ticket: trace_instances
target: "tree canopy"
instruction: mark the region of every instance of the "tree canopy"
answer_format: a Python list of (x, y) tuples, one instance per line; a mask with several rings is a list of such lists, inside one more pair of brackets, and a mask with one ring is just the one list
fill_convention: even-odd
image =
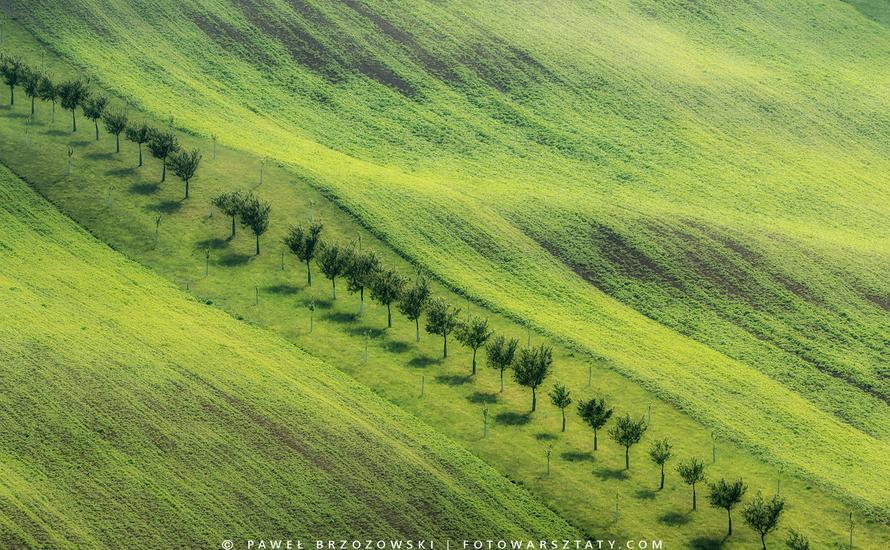
[(518, 338), (512, 338), (508, 339), (502, 335), (498, 335), (489, 342), (486, 347), (487, 363), (489, 367), (499, 370), (500, 380), (500, 391), (504, 391), (504, 374), (505, 370), (512, 367), (515, 359), (515, 353), (519, 343)]
[(443, 358), (447, 358), (447, 342), (448, 336), (457, 326), (459, 322), (458, 318), (460, 311), (458, 308), (448, 305), (443, 298), (435, 298), (430, 302), (427, 315), (426, 331), (431, 334), (439, 335), (443, 337)]
[(536, 390), (543, 382), (549, 374), (552, 366), (552, 348), (542, 344), (536, 348), (522, 348), (514, 365), (513, 372), (514, 379), (519, 385), (531, 388), (532, 392), (532, 412), (536, 411)]
[(315, 257), (316, 251), (321, 240), (320, 236), (323, 229), (323, 225), (319, 223), (312, 223), (308, 226), (301, 225), (290, 227), (283, 240), (284, 243), (287, 247), (298, 259), (306, 264), (307, 272), (307, 283), (310, 288), (312, 283), (311, 270), (311, 262)]
[(489, 328), (488, 320), (478, 317), (474, 317), (467, 322), (460, 324), (456, 332), (456, 337), (460, 343), (472, 350), (472, 375), (476, 376), (477, 368), (477, 355), (478, 349), (484, 345), (489, 339), (494, 332)]
[(625, 447), (625, 455), (626, 469), (629, 469), (629, 449), (640, 441), (648, 427), (644, 417), (637, 420), (633, 420), (629, 413), (622, 417), (619, 417), (608, 433), (616, 442)]

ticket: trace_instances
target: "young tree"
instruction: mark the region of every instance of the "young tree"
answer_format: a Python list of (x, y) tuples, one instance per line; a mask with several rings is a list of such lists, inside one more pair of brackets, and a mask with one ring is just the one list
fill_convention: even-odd
[(423, 312), (428, 305), (431, 292), (429, 286), (429, 281), (424, 275), (418, 275), (415, 283), (404, 292), (397, 306), (400, 312), (409, 319), (415, 321), (416, 335), (416, 341), (420, 342), (420, 335), (419, 320)]
[(80, 106), (84, 104), (89, 97), (89, 91), (86, 84), (79, 80), (65, 81), (59, 85), (58, 90), (61, 106), (65, 109), (71, 111), (72, 117), (72, 132), (77, 132), (76, 117), (76, 109)]
[(3, 54), (0, 58), (0, 73), (3, 77), (5, 82), (9, 87), (10, 91), (10, 106), (14, 105), (14, 89), (20, 82), (26, 69), (21, 59)]
[(174, 133), (170, 131), (153, 130), (150, 134), (148, 142), (148, 147), (152, 155), (156, 158), (162, 161), (163, 168), (161, 182), (164, 182), (166, 177), (167, 161), (168, 157), (178, 151), (180, 147), (178, 140)]
[(450, 306), (441, 298), (436, 298), (431, 301), (428, 308), (426, 328), (426, 333), (439, 335), (443, 337), (443, 358), (447, 358), (447, 341), (448, 335), (457, 327), (460, 311), (457, 307)]
[(696, 491), (696, 484), (705, 480), (705, 465), (703, 461), (693, 457), (687, 461), (681, 462), (677, 465), (677, 471), (684, 482), (692, 487), (692, 509), (694, 512), (697, 508)]
[(597, 438), (598, 434), (598, 430), (604, 427), (613, 414), (613, 407), (608, 407), (604, 397), (593, 398), (588, 401), (582, 401), (578, 403), (578, 411), (579, 415), (594, 431), (593, 447), (594, 453), (598, 448), (598, 443)]
[(765, 499), (759, 491), (754, 499), (743, 508), (743, 517), (746, 524), (754, 530), (759, 533), (763, 550), (767, 549), (765, 542), (765, 536), (776, 529), (785, 504), (784, 499), (777, 495), (769, 499)]
[(336, 243), (320, 242), (318, 245), (317, 262), (321, 270), (327, 278), (331, 280), (332, 284), (332, 299), (336, 299), (336, 278), (342, 275), (346, 270), (348, 258), (344, 249)]
[(102, 96), (88, 98), (82, 105), (83, 112), (86, 117), (94, 122), (96, 140), (99, 141), (99, 129), (98, 122), (103, 116), (107, 107), (108, 99)]
[(269, 203), (260, 201), (255, 195), (251, 194), (243, 199), (239, 210), (239, 214), (242, 225), (251, 229), (255, 236), (256, 240), (256, 255), (260, 255), (260, 250), (259, 237), (267, 231), (269, 224), (269, 218), (271, 207)]
[(407, 278), (394, 270), (389, 268), (379, 270), (374, 278), (372, 279), (370, 289), (372, 298), (382, 305), (385, 305), (387, 309), (387, 327), (391, 329), (392, 325), (391, 304), (399, 300), (407, 283)]
[(535, 413), (536, 407), (536, 390), (543, 382), (549, 374), (552, 366), (552, 348), (542, 345), (537, 348), (524, 348), (521, 350), (517, 360), (514, 365), (513, 372), (514, 379), (519, 385), (531, 388), (532, 392), (532, 406), (531, 411)]
[(312, 283), (311, 270), (311, 262), (315, 256), (317, 248), (320, 242), (320, 235), (324, 225), (317, 223), (313, 223), (307, 227), (302, 225), (298, 226), (291, 226), (288, 231), (283, 240), (284, 243), (288, 248), (300, 261), (305, 262), (307, 269), (307, 283), (310, 288)]
[(500, 391), (504, 392), (504, 374), (505, 370), (512, 367), (515, 358), (515, 354), (519, 341), (515, 338), (506, 339), (503, 335), (497, 335), (486, 347), (487, 361), (488, 367), (499, 370), (500, 384)]
[(144, 122), (138, 125), (127, 126), (125, 134), (126, 139), (137, 144), (139, 153), (139, 167), (143, 167), (143, 158), (142, 145), (150, 140), (152, 136), (156, 131)]
[(345, 274), (349, 292), (358, 292), (360, 295), (360, 305), (359, 314), (364, 314), (364, 291), (367, 286), (368, 288), (380, 267), (379, 257), (373, 252), (361, 253), (350, 247), (347, 252), (348, 256), (347, 267)]
[(557, 383), (549, 394), (552, 404), (560, 408), (562, 416), (562, 432), (565, 432), (566, 428), (566, 419), (565, 410), (573, 401), (569, 390), (564, 385)]
[(634, 421), (629, 414), (625, 414), (625, 417), (619, 417), (616, 422), (608, 432), (614, 441), (625, 447), (625, 459), (626, 469), (629, 469), (629, 449), (640, 441), (648, 427), (644, 418)]
[(122, 110), (108, 110), (103, 115), (103, 121), (106, 131), (110, 134), (115, 136), (116, 140), (116, 153), (120, 153), (120, 134), (126, 130), (127, 128), (128, 117), (126, 112)]
[(231, 217), (231, 234), (230, 239), (234, 238), (236, 234), (236, 219), (241, 212), (245, 197), (241, 192), (236, 190), (228, 193), (223, 193), (213, 198), (211, 202), (225, 214)]
[(175, 175), (182, 179), (185, 185), (185, 199), (189, 198), (189, 184), (191, 179), (195, 176), (202, 157), (201, 151), (194, 149), (190, 151), (178, 151), (172, 154), (170, 161), (171, 168)]
[(477, 371), (477, 355), (478, 349), (484, 345), (489, 339), (493, 333), (488, 324), (488, 320), (478, 317), (474, 317), (466, 323), (459, 325), (456, 331), (456, 337), (461, 344), (472, 350), (472, 375), (475, 376)]
[(736, 505), (740, 503), (747, 489), (747, 485), (740, 479), (732, 482), (728, 482), (722, 478), (717, 482), (709, 485), (709, 502), (713, 507), (725, 509), (728, 515), (728, 531), (727, 536), (732, 536), (732, 522), (731, 511)]
[(788, 537), (785, 542), (786, 547), (790, 550), (810, 550), (810, 544), (808, 538), (796, 530), (792, 529), (790, 532)]
[(663, 439), (652, 442), (649, 451), (650, 458), (655, 464), (660, 466), (661, 472), (660, 485), (659, 490), (664, 489), (665, 471), (665, 464), (672, 456), (672, 446), (667, 439)]
[(42, 77), (42, 74), (27, 67), (23, 67), (21, 77), (22, 85), (27, 97), (31, 99), (31, 117), (35, 115), (36, 110), (35, 103), (40, 94), (40, 85)]
[(41, 75), (38, 86), (38, 94), (40, 99), (42, 100), (51, 102), (52, 108), (51, 123), (55, 124), (55, 113), (56, 103), (59, 97), (58, 87), (54, 84), (49, 76), (45, 75)]

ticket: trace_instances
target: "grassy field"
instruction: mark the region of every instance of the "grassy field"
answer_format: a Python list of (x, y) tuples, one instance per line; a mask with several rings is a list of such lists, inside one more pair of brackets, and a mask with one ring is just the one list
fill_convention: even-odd
[[(586, 386), (588, 357), (597, 364), (597, 386), (610, 391), (627, 410), (653, 401), (683, 452), (709, 453), (709, 431), (717, 432), (731, 459), (727, 465), (767, 485), (778, 467), (808, 480), (797, 487), (809, 513), (822, 541), (840, 537), (845, 507), (802, 487), (812, 483), (887, 518), (887, 377), (888, 224), (887, 63), (888, 31), (878, 2), (773, 5), (605, 3), (595, 8), (568, 2), (523, 5), (421, 4), (410, 15), (391, 4), (351, 2), (349, 10), (322, 3), (239, 2), (104, 3), (83, 1), (62, 13), (50, 2), (28, 2), (28, 9), (6, 8), (48, 45), (136, 105), (193, 133), (219, 135), (222, 143), (282, 161), (289, 168), (260, 190), (276, 207), (269, 243), (276, 244), (285, 225), (309, 214), (308, 200), (342, 240), (360, 231), (335, 209), (345, 209), (398, 251), (493, 310), (564, 342), (556, 375), (578, 391)], [(461, 381), (459, 365), (430, 363), (436, 344), (414, 351), (407, 326), (399, 342), (373, 331), (369, 365), (400, 365), (395, 370), (372, 370), (359, 364), (367, 329), (381, 326), (372, 317), (356, 325), (348, 317), (354, 302), (319, 313), (319, 335), (305, 336), (305, 301), (297, 274), (275, 272), (275, 253), (250, 262), (248, 242), (225, 243), (224, 220), (205, 220), (210, 190), (256, 185), (259, 159), (241, 154), (202, 175), (194, 203), (181, 204), (176, 187), (152, 188), (153, 174), (133, 173), (128, 159), (106, 168), (108, 141), (94, 149), (83, 131), (77, 138), (77, 169), (91, 171), (85, 180), (62, 183), (64, 134), (38, 137), (24, 156), (21, 117), (4, 137), (10, 163), (56, 202), (110, 243), (234, 312), (283, 332), (469, 444), (490, 462), (526, 481), (578, 525), (621, 533), (671, 523), (670, 510), (682, 507), (683, 487), (656, 507), (636, 485), (619, 524), (612, 526), (607, 501), (629, 487), (596, 464), (602, 483), (591, 486), (589, 458), (572, 461), (557, 488), (538, 478), (545, 442), (537, 438), (544, 413), (504, 434), (503, 445), (473, 443), (487, 390)], [(709, 540), (720, 520), (674, 526), (681, 540)], [(428, 368), (442, 382), (428, 390), (445, 392), (435, 406), (412, 398)], [(32, 63), (42, 54), (8, 21), (5, 42), (27, 48)], [(523, 410), (525, 394), (506, 395), (496, 404), (509, 413)], [(564, 488), (601, 502), (593, 517)], [(201, 281), (206, 246), (214, 247), (213, 277)], [(572, 458), (586, 436), (574, 433), (560, 442)], [(160, 247), (152, 249), (155, 212), (164, 211)], [(251, 308), (255, 284), (263, 289), (260, 308)], [(518, 433), (525, 438), (522, 452), (512, 448)], [(646, 389), (631, 385), (611, 372), (622, 373)]]
[[(428, 335), (416, 346), (411, 323), (398, 316), (393, 330), (385, 332), (385, 309), (371, 306), (364, 318), (356, 318), (357, 298), (342, 291), (336, 303), (329, 299), (329, 283), (316, 272), (313, 289), (306, 289), (304, 268), (288, 257), (281, 270), (281, 238), (287, 225), (310, 216), (325, 223), (325, 237), (345, 241), (361, 236), (363, 246), (382, 252), (385, 261), (410, 274), (412, 267), (304, 180), (295, 180), (291, 170), (269, 163), (259, 186), (259, 158), (219, 146), (216, 160), (210, 158), (208, 141), (182, 135), (187, 146), (200, 145), (208, 155), (188, 201), (182, 201), (182, 184), (173, 178), (158, 186), (160, 164), (151, 159), (143, 169), (136, 169), (136, 148), (126, 143), (120, 155), (114, 154), (111, 136), (94, 142), (88, 127), (72, 137), (65, 129), (66, 119), (50, 126), (45, 104), (25, 141), (25, 108), (5, 109), (0, 127), (0, 158), (73, 217), (119, 251), (150, 266), (199, 298), (248, 321), (272, 329), (372, 387), (376, 392), (459, 441), (502, 472), (525, 486), (569, 521), (595, 536), (664, 538), (670, 544), (704, 548), (721, 546), (724, 514), (703, 505), (697, 514), (689, 514), (689, 491), (670, 470), (665, 491), (657, 492), (657, 469), (646, 460), (645, 449), (653, 438), (669, 436), (679, 457), (711, 457), (711, 431), (675, 407), (616, 373), (611, 363), (561, 346), (556, 349), (556, 369), (551, 381), (566, 383), (578, 399), (605, 391), (620, 411), (643, 415), (652, 404), (652, 431), (634, 452), (631, 473), (623, 473), (623, 453), (603, 435), (597, 456), (590, 452), (591, 435), (570, 411), (569, 432), (559, 434), (559, 414), (543, 398), (539, 412), (529, 416), (529, 394), (508, 382), (505, 394), (499, 394), (496, 373), (484, 369), (475, 379), (469, 378), (469, 353), (452, 345), (449, 361), (440, 361), (441, 341)], [(822, 543), (844, 540), (850, 495), (819, 487), (812, 478), (799, 479), (787, 464), (759, 460), (747, 449), (730, 442), (721, 434), (718, 438), (718, 463), (709, 467), (711, 477), (742, 475), (753, 490), (773, 491), (778, 478), (790, 505), (783, 527), (797, 527)], [(262, 240), (264, 254), (253, 258), (253, 239), (240, 228), (238, 238), (228, 241), (229, 220), (216, 211), (211, 217), (208, 200), (214, 193), (236, 187), (251, 188), (262, 197), (275, 199), (271, 230)], [(473, 303), (472, 313), (488, 316), (497, 330), (525, 339), (526, 329)], [(867, 524), (857, 511), (857, 541), (874, 545), (886, 535), (886, 527)], [(751, 531), (741, 527), (725, 547), (747, 548), (755, 539)], [(66, 178), (64, 147), (71, 142), (75, 148), (74, 174)], [(554, 445), (552, 477), (545, 476), (547, 446)], [(482, 408), (490, 408), (489, 435), (482, 439)], [(436, 285), (436, 292), (463, 307), (463, 299)], [(309, 333), (309, 301), (317, 303), (313, 333)], [(154, 244), (156, 213), (162, 212), (158, 244)], [(208, 276), (204, 277), (206, 249), (212, 250)], [(620, 518), (613, 517), (616, 496), (619, 502)], [(594, 381), (588, 386), (588, 368)]]
[(92, 238), (4, 168), (0, 168), (0, 356), (0, 376), (4, 389), (0, 401), (0, 547), (9, 548), (157, 546), (217, 548), (223, 540), (265, 537), (465, 537), (488, 536), (575, 537), (575, 530), (471, 454), (343, 374), (266, 331), (255, 329), (203, 304)]

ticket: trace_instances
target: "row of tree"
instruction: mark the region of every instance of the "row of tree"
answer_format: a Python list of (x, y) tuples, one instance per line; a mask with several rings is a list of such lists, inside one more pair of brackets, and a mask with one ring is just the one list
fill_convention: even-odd
[(0, 74), (10, 89), (10, 105), (15, 104), (15, 88), (20, 85), (31, 101), (31, 118), (36, 117), (36, 99), (52, 102), (52, 122), (55, 123), (55, 109), (57, 101), (72, 114), (72, 133), (77, 131), (76, 109), (81, 109), (85, 117), (94, 122), (96, 140), (99, 140), (99, 124), (101, 120), (108, 133), (115, 136), (115, 151), (120, 153), (120, 135), (124, 135), (126, 139), (138, 145), (139, 167), (143, 166), (143, 145), (147, 146), (151, 154), (162, 162), (161, 182), (166, 181), (167, 165), (185, 184), (185, 198), (189, 198), (189, 182), (196, 174), (202, 155), (197, 149), (183, 151), (174, 132), (157, 129), (145, 123), (130, 123), (126, 109), (111, 109), (108, 97), (91, 94), (88, 82), (78, 79), (55, 83), (47, 73), (31, 68), (20, 59), (0, 52)]
[[(477, 351), (485, 347), (488, 366), (499, 371), (501, 392), (504, 388), (505, 371), (511, 370), (516, 383), (532, 390), (531, 411), (537, 408), (537, 390), (552, 371), (552, 347), (544, 346), (519, 348), (519, 339), (494, 334), (485, 318), (475, 317), (460, 320), (460, 310), (438, 297), (432, 297), (428, 278), (419, 272), (414, 281), (385, 265), (373, 251), (364, 252), (354, 244), (346, 245), (321, 240), (322, 223), (289, 227), (283, 241), (287, 249), (306, 265), (307, 283), (311, 286), (313, 260), (331, 282), (332, 298), (337, 299), (337, 278), (345, 278), (349, 292), (360, 294), (360, 314), (364, 311), (365, 289), (377, 303), (387, 307), (387, 327), (392, 327), (392, 305), (415, 324), (416, 340), (420, 340), (420, 318), (426, 313), (426, 332), (443, 337), (443, 359), (448, 357), (448, 337), (453, 334), (460, 343), (472, 351), (472, 376), (477, 373)], [(91, 94), (88, 83), (81, 80), (54, 83), (49, 75), (31, 68), (17, 58), (0, 53), (0, 74), (10, 89), (10, 104), (15, 105), (15, 87), (20, 85), (31, 102), (31, 117), (36, 116), (36, 99), (51, 102), (54, 123), (56, 102), (72, 113), (72, 133), (77, 131), (76, 111), (80, 107), (85, 117), (93, 121), (98, 141), (100, 119), (108, 133), (115, 136), (115, 150), (120, 153), (120, 135), (138, 145), (139, 167), (143, 166), (142, 146), (146, 145), (153, 156), (162, 162), (161, 182), (166, 181), (167, 164), (185, 184), (185, 198), (189, 198), (189, 182), (196, 174), (201, 158), (200, 151), (182, 149), (173, 131), (163, 131), (143, 123), (131, 124), (125, 109), (110, 109), (108, 98)], [(253, 194), (236, 191), (215, 196), (211, 203), (232, 219), (230, 239), (235, 237), (237, 221), (252, 231), (256, 241), (256, 254), (260, 255), (260, 237), (268, 230), (271, 205)], [(759, 494), (742, 509), (745, 522), (759, 533), (765, 550), (765, 536), (775, 530), (784, 507), (784, 500), (777, 495), (768, 499)], [(732, 535), (732, 511), (742, 500), (747, 488), (742, 480), (729, 481), (722, 479), (708, 485), (710, 505), (727, 510), (728, 535)], [(625, 449), (625, 468), (630, 469), (630, 449), (639, 442), (649, 427), (644, 417), (636, 420), (626, 414), (617, 419), (607, 434)], [(593, 430), (593, 451), (598, 449), (598, 431), (605, 427), (615, 412), (603, 396), (577, 403), (579, 417)], [(676, 470), (684, 482), (692, 487), (692, 509), (697, 510), (696, 485), (705, 481), (705, 464), (700, 460), (693, 458), (678, 464)], [(664, 487), (666, 463), (673, 457), (672, 446), (666, 438), (651, 443), (648, 456), (660, 469), (660, 490)], [(562, 432), (566, 430), (566, 410), (573, 402), (570, 391), (558, 382), (549, 395), (552, 404), (560, 409), (562, 416)], [(806, 550), (810, 545), (803, 535), (793, 532), (786, 544), (794, 550)]]

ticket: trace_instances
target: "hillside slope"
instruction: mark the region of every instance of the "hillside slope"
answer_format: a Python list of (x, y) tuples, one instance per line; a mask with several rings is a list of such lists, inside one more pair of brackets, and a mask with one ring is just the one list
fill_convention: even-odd
[(223, 539), (240, 540), (262, 536), (347, 537), (576, 536), (575, 530), (480, 461), (350, 379), (277, 338), (197, 302), (88, 236), (2, 167), (0, 171), (0, 445), (0, 545), (4, 547), (218, 547)]
[(431, 269), (447, 283), (608, 363), (710, 426), (770, 460), (786, 464), (887, 514), (886, 471), (858, 467), (886, 455), (890, 428), (887, 387), (888, 282), (884, 272), (890, 259), (887, 118), (890, 33), (880, 17), (882, 2), (783, 2), (530, 2), (426, 2), (404, 11), (396, 2), (257, 1), (107, 2), (84, 0), (59, 9), (53, 1), (10, 2), (5, 8), (46, 44), (99, 78), (108, 87), (161, 117), (173, 113), (177, 125), (289, 163), (404, 254)]

